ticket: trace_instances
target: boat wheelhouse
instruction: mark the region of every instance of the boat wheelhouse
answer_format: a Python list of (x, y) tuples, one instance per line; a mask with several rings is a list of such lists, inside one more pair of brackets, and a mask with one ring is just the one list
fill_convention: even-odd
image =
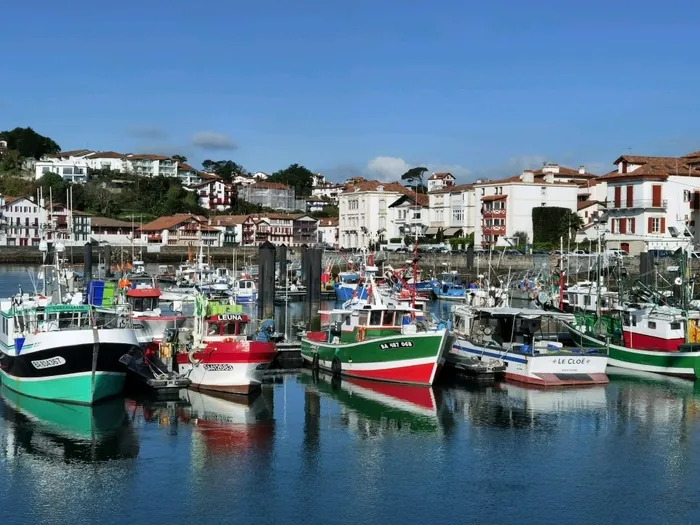
[(255, 282), (251, 279), (239, 279), (233, 282), (232, 294), (235, 299), (235, 302), (240, 304), (249, 303), (253, 303), (257, 301), (257, 288)]

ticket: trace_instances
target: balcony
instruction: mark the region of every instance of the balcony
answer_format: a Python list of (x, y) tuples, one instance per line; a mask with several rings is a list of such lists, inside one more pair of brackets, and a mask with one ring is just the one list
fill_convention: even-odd
[(506, 231), (506, 229), (505, 225), (500, 225), (496, 226), (483, 226), (483, 234), (486, 235), (505, 235)]
[(614, 209), (666, 209), (668, 201), (666, 200), (636, 200), (630, 201), (623, 199), (619, 201), (613, 201)]
[(505, 217), (506, 213), (506, 209), (484, 209), (482, 213), (483, 218), (494, 218)]

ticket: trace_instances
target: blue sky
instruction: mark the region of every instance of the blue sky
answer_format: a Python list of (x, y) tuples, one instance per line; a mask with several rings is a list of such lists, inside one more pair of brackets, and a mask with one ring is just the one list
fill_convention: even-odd
[(612, 2), (496, 1), (487, 2), (388, 0), (342, 2), (267, 0), (257, 2), (158, 0), (108, 2), (28, 0), (3, 5), (4, 28), (0, 34), (0, 130), (27, 125), (55, 139), (64, 149), (88, 149), (186, 154), (197, 168), (205, 158), (235, 160), (250, 170), (271, 172), (296, 162), (337, 179), (356, 174), (390, 180), (415, 164), (454, 172), (462, 183), (481, 176), (508, 176), (546, 160), (603, 173), (612, 169), (612, 161), (622, 153), (677, 155), (700, 149), (700, 115), (696, 27), (700, 6), (691, 2)]

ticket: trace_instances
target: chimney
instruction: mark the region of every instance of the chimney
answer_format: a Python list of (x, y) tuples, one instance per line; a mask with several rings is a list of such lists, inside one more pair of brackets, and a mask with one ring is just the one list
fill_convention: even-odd
[(529, 183), (534, 183), (534, 171), (532, 170), (524, 170), (520, 178), (522, 182)]
[(579, 174), (583, 175), (584, 174), (586, 173), (584, 165), (580, 165), (579, 168)]

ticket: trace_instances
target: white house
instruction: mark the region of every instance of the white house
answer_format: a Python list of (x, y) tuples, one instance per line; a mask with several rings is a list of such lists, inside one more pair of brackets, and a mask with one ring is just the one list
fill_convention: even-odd
[(433, 173), (428, 179), (428, 191), (430, 192), (442, 189), (449, 186), (454, 186), (456, 178), (450, 173)]
[(339, 195), (343, 192), (345, 188), (345, 184), (324, 184), (313, 187), (311, 191), (312, 196), (322, 198), (329, 200), (337, 205), (339, 199)]
[(386, 232), (382, 235), (382, 239), (404, 237), (408, 236), (413, 237), (417, 236), (420, 237), (424, 236), (427, 229), (429, 221), (428, 206), (428, 197), (424, 194), (416, 194), (412, 192), (401, 195), (389, 205), (390, 215), (389, 225)]
[(135, 233), (140, 226), (131, 222), (112, 219), (104, 217), (91, 217), (91, 239), (101, 243), (106, 243), (118, 246), (132, 246), (130, 245), (141, 246), (146, 244), (146, 240), (139, 235)]
[(95, 152), (88, 150), (74, 150), (44, 156), (39, 160), (34, 163), (35, 176), (36, 180), (48, 173), (53, 173), (59, 175), (65, 180), (71, 182), (83, 182), (87, 181), (88, 175), (88, 170), (91, 166), (87, 157)]
[(140, 227), (138, 233), (145, 243), (152, 244), (199, 247), (200, 245), (214, 247), (221, 246), (222, 240), (222, 232), (209, 224), (206, 218), (189, 214), (177, 214), (172, 216), (161, 217)]
[(339, 231), (338, 227), (339, 223), (339, 218), (320, 218), (318, 224), (318, 243), (320, 243), (331, 246), (338, 247)]
[(623, 155), (616, 160), (617, 170), (602, 177), (607, 185), (607, 219), (605, 239), (607, 248), (620, 248), (634, 255), (648, 248), (674, 250), (687, 245), (689, 241), (698, 245), (698, 233), (695, 226), (700, 206), (700, 172), (688, 157), (650, 157), (631, 155)]
[(247, 186), (252, 185), (256, 183), (258, 179), (251, 176), (237, 175), (232, 181), (234, 185), (241, 186)]
[(223, 211), (230, 208), (234, 194), (233, 184), (229, 183), (217, 178), (206, 180), (194, 185), (185, 187), (186, 191), (192, 191), (196, 193), (198, 197), (198, 202), (201, 207), (210, 211)]
[(252, 174), (252, 178), (256, 180), (257, 181), (266, 181), (269, 177), (268, 173), (263, 172), (259, 171)]
[(4, 241), (7, 246), (39, 246), (44, 230), (48, 228), (48, 220), (45, 208), (37, 204), (34, 197), (15, 197), (5, 196), (3, 200), (3, 207), (2, 212), (5, 237)]
[(397, 182), (368, 181), (363, 179), (349, 180), (346, 189), (339, 195), (339, 243), (342, 248), (365, 248), (370, 244), (390, 238), (393, 235), (387, 235), (387, 230), (391, 229), (394, 234), (395, 224), (390, 223), (390, 213), (389, 206), (410, 190)]
[(521, 175), (500, 180), (484, 182), (475, 184), (475, 191), (479, 209), (475, 226), (475, 245), (487, 246), (508, 245), (507, 239), (513, 238), (516, 232), (526, 232), (530, 243), (533, 239), (532, 210), (537, 207), (564, 207), (576, 213), (578, 200), (578, 185), (574, 182), (556, 182), (553, 174), (549, 173), (536, 180), (533, 170), (525, 170)]
[(190, 165), (186, 163), (177, 162), (177, 175), (180, 181), (183, 186), (188, 186), (200, 183), (203, 180), (198, 171)]
[(436, 235), (441, 229), (445, 237), (451, 237), (466, 236), (474, 232), (476, 219), (476, 200), (474, 184), (462, 184), (464, 185), (450, 186), (428, 193), (429, 205), (429, 226), (425, 234), (430, 236)]
[(133, 174), (146, 177), (155, 177), (159, 176), (170, 177), (178, 177), (178, 162), (167, 156), (148, 154), (128, 154), (126, 157), (126, 168)]
[(250, 215), (216, 215), (211, 218), (211, 226), (221, 231), (223, 239), (222, 242), (222, 246), (240, 246), (243, 242), (243, 225)]

